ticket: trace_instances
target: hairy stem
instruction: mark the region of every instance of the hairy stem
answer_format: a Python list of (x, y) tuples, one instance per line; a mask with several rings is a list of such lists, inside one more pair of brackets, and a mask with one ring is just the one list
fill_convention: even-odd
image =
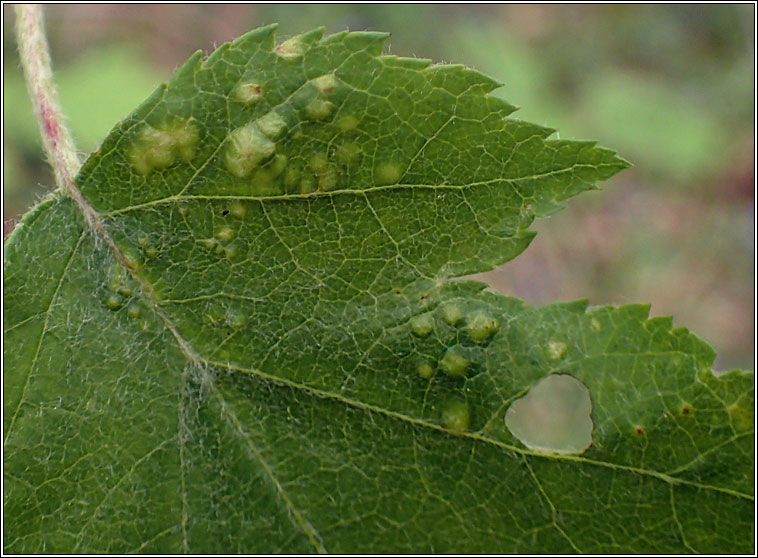
[(64, 123), (57, 92), (53, 80), (48, 44), (45, 36), (42, 9), (41, 5), (15, 5), (16, 30), (21, 62), (40, 129), (44, 150), (54, 171), (57, 188), (66, 190), (75, 198), (80, 195), (74, 185), (74, 178), (79, 169), (80, 165), (72, 138)]

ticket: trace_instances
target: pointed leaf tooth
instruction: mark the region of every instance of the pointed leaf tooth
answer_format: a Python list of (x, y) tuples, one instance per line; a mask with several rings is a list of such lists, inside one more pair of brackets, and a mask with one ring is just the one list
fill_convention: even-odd
[(385, 33), (366, 31), (350, 32), (344, 39), (346, 47), (354, 51), (364, 50), (373, 56), (377, 56), (381, 55), (385, 43), (391, 34)]
[(276, 34), (279, 24), (274, 23), (269, 25), (254, 29), (246, 33), (235, 40), (231, 43), (231, 47), (236, 49), (245, 50), (251, 49), (256, 47), (268, 51), (273, 50), (275, 44)]
[(194, 88), (195, 76), (198, 71), (202, 66), (203, 62), (203, 52), (198, 50), (178, 69), (167, 85), (171, 88), (179, 88), (189, 86)]

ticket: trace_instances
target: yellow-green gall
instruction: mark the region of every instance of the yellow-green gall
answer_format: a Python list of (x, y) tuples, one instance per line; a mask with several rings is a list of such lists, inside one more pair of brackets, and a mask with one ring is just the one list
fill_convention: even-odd
[(105, 304), (108, 308), (112, 310), (116, 310), (120, 309), (123, 303), (121, 298), (116, 295), (111, 295), (106, 298)]
[(499, 323), (495, 319), (483, 312), (475, 312), (467, 318), (466, 330), (470, 338), (476, 343), (480, 344), (485, 342), (499, 329)]
[(339, 162), (346, 165), (356, 161), (362, 150), (357, 144), (349, 142), (341, 145), (337, 150), (335, 157)]
[(471, 363), (459, 347), (451, 347), (446, 352), (440, 363), (440, 367), (451, 377), (464, 377), (467, 369)]
[(359, 123), (359, 119), (354, 115), (347, 115), (337, 120), (337, 125), (341, 132), (347, 132), (352, 130), (356, 128)]
[(235, 88), (232, 94), (235, 100), (246, 105), (251, 105), (256, 103), (261, 100), (263, 96), (262, 90), (262, 86), (260, 83), (253, 81), (242, 83)]
[(232, 175), (242, 178), (248, 176), (260, 163), (273, 155), (276, 148), (275, 143), (265, 136), (254, 123), (250, 123), (231, 132), (228, 137), (225, 158), (227, 168)]
[(235, 329), (241, 328), (245, 325), (247, 321), (245, 317), (241, 312), (235, 311), (230, 311), (226, 317), (226, 323), (231, 327)]
[(229, 259), (233, 259), (238, 255), (240, 250), (238, 245), (235, 241), (223, 247), (223, 255)]
[(433, 376), (435, 372), (435, 368), (427, 361), (422, 361), (417, 364), (417, 371), (420, 377), (425, 379), (429, 379)]
[(311, 120), (323, 120), (330, 116), (336, 106), (332, 102), (322, 99), (314, 99), (304, 109), (306, 117)]
[(140, 269), (142, 265), (140, 258), (136, 251), (130, 247), (126, 246), (119, 246), (124, 262), (129, 269), (135, 270)]
[(375, 175), (375, 180), (377, 185), (388, 185), (397, 183), (400, 180), (402, 173), (400, 166), (393, 162), (386, 162), (381, 164), (376, 168)]
[(565, 355), (567, 351), (567, 344), (559, 341), (553, 340), (547, 343), (546, 349), (546, 353), (549, 360), (556, 361), (561, 360)]
[(318, 77), (313, 79), (312, 82), (316, 89), (323, 95), (328, 95), (334, 92), (338, 85), (338, 81), (336, 77), (333, 73), (329, 73)]
[(410, 320), (409, 325), (412, 333), (418, 337), (425, 338), (431, 333), (434, 327), (434, 320), (430, 314), (423, 314), (421, 315), (415, 316)]
[(443, 427), (450, 430), (463, 432), (468, 430), (470, 426), (471, 418), (469, 406), (464, 400), (456, 398), (448, 402), (442, 411), (441, 422)]
[(144, 124), (136, 140), (128, 153), (129, 160), (139, 174), (145, 175), (154, 170), (162, 170), (173, 165), (178, 160), (189, 161), (194, 157), (199, 137), (192, 118), (180, 121), (177, 120), (166, 122), (157, 128)]
[(133, 303), (128, 306), (127, 312), (129, 317), (133, 319), (136, 319), (140, 314), (140, 308), (139, 304), (135, 303)]
[(127, 285), (122, 285), (117, 289), (117, 293), (121, 295), (126, 297), (130, 297), (133, 293), (133, 291), (131, 287)]
[(277, 139), (286, 128), (286, 121), (275, 111), (271, 111), (256, 120), (256, 124), (260, 131), (266, 136), (271, 139)]
[(199, 239), (197, 242), (202, 246), (208, 250), (212, 251), (219, 246), (218, 240), (214, 238), (208, 238), (206, 239)]
[(240, 201), (236, 201), (238, 202), (233, 203), (230, 209), (230, 213), (235, 217), (239, 219), (243, 219), (246, 215), (247, 211), (245, 204)]
[(445, 322), (451, 326), (455, 326), (461, 322), (463, 318), (463, 311), (460, 305), (453, 303), (449, 303), (442, 306), (441, 311), (442, 316)]
[(236, 231), (230, 227), (222, 227), (215, 232), (215, 237), (222, 242), (228, 242), (236, 237)]
[(279, 44), (274, 50), (275, 54), (285, 60), (293, 60), (303, 56), (308, 49), (308, 45), (302, 41), (301, 36), (295, 36)]
[(330, 165), (322, 172), (318, 173), (318, 190), (322, 192), (327, 192), (336, 189), (338, 184), (338, 174), (335, 168)]

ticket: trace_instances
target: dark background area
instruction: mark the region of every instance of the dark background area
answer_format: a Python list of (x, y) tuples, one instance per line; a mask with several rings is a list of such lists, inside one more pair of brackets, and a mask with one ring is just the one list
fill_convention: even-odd
[[(715, 368), (754, 368), (754, 5), (399, 5), (51, 5), (46, 8), (48, 35), (62, 103), (83, 160), (95, 148), (117, 121), (130, 112), (198, 48), (207, 52), (257, 26), (279, 21), (281, 39), (324, 24), (329, 32), (369, 29), (392, 32), (387, 52), (472, 66), (506, 84), (494, 93), (523, 108), (512, 116), (556, 128), (563, 139), (596, 139), (636, 165), (601, 185), (603, 190), (582, 195), (553, 217), (534, 223), (539, 234), (525, 254), (497, 270), (479, 276), (494, 289), (536, 304), (587, 297), (592, 305), (651, 302), (651, 315), (674, 315), (675, 325), (686, 325), (713, 345), (719, 354)], [(15, 20), (11, 5), (4, 5), (4, 234), (53, 184), (52, 174), (46, 165), (19, 66), (13, 30)]]

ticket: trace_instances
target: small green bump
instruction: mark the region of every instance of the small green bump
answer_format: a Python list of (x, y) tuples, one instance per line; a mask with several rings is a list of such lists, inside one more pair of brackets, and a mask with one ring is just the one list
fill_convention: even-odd
[(219, 244), (218, 240), (214, 238), (206, 238), (208, 239), (202, 239), (198, 240), (199, 244), (210, 251), (213, 251)]
[(410, 320), (409, 325), (412, 333), (418, 337), (423, 338), (427, 337), (432, 331), (434, 327), (434, 320), (430, 314), (423, 314), (414, 317)]
[(300, 182), (300, 193), (309, 193), (314, 192), (316, 188), (315, 181), (314, 177), (309, 175), (304, 175)]
[(435, 374), (435, 369), (428, 361), (418, 362), (417, 371), (420, 377), (425, 379), (429, 379)]
[(222, 242), (228, 242), (232, 240), (236, 237), (236, 231), (230, 227), (222, 227), (215, 232), (215, 237)]
[(496, 333), (499, 328), (499, 323), (495, 319), (483, 312), (477, 312), (467, 318), (466, 330), (469, 336), (474, 342), (479, 344), (483, 343)]
[(637, 425), (633, 427), (632, 432), (633, 435), (638, 438), (643, 438), (646, 436), (646, 432), (644, 428), (639, 425)]
[(226, 165), (230, 173), (238, 177), (243, 178), (247, 176), (257, 167), (259, 163), (273, 155), (277, 145), (263, 134), (253, 122), (231, 132), (228, 137), (225, 159)]
[(286, 170), (287, 166), (287, 156), (283, 154), (276, 154), (273, 160), (266, 170), (270, 173), (271, 178), (277, 178)]
[(314, 99), (304, 109), (306, 117), (311, 120), (323, 120), (330, 116), (336, 106), (332, 102), (322, 99)]
[(159, 254), (159, 250), (153, 246), (149, 246), (145, 248), (144, 252), (147, 257), (152, 259), (158, 256)]
[(120, 246), (121, 254), (122, 252), (123, 259), (126, 264), (130, 269), (135, 270), (140, 269), (142, 264), (138, 255), (134, 250), (128, 247)]
[(240, 329), (245, 325), (247, 321), (242, 313), (235, 311), (230, 311), (226, 317), (226, 323), (231, 327), (235, 329)]
[(320, 173), (325, 172), (328, 167), (328, 159), (326, 153), (315, 153), (311, 158), (309, 163), (312, 170), (316, 173)]
[(349, 142), (341, 145), (337, 150), (335, 157), (338, 162), (346, 165), (352, 163), (358, 158), (362, 151), (358, 145), (354, 143)]
[(360, 122), (358, 118), (354, 115), (347, 115), (337, 120), (337, 125), (341, 132), (347, 132), (352, 130), (356, 128)]
[(121, 308), (123, 304), (121, 297), (115, 295), (111, 295), (106, 299), (105, 303), (108, 308), (112, 310), (117, 310)]
[(598, 319), (596, 318), (592, 318), (591, 323), (591, 327), (594, 331), (598, 331), (601, 329), (601, 325)]
[(281, 58), (287, 60), (293, 60), (303, 56), (308, 49), (308, 44), (303, 42), (300, 36), (295, 36), (279, 44), (274, 50), (275, 54)]
[(469, 430), (471, 419), (469, 405), (462, 399), (456, 398), (449, 401), (442, 412), (441, 421), (443, 427), (450, 430), (463, 432)]
[(137, 234), (137, 241), (139, 245), (140, 246), (144, 248), (144, 247), (148, 245), (149, 241), (149, 236), (147, 233), (141, 232)]
[(256, 124), (260, 131), (266, 136), (271, 139), (277, 139), (286, 128), (286, 121), (275, 111), (271, 111), (256, 120)]
[(566, 343), (558, 341), (553, 340), (547, 343), (546, 349), (546, 353), (548, 358), (553, 361), (558, 361), (565, 357), (567, 351), (567, 347)]
[(240, 200), (231, 205), (230, 212), (234, 217), (241, 219), (245, 218), (247, 211), (246, 206)]
[(329, 73), (318, 77), (313, 79), (312, 82), (316, 89), (323, 95), (329, 95), (335, 91), (339, 84), (339, 82), (336, 77), (333, 73)]
[(402, 175), (399, 165), (393, 162), (384, 162), (378, 166), (375, 172), (376, 185), (388, 185), (397, 183), (400, 179)]
[(144, 124), (139, 136), (128, 153), (129, 160), (139, 174), (146, 175), (154, 169), (162, 170), (171, 166), (178, 160), (190, 161), (194, 157), (199, 137), (192, 118), (185, 119), (187, 120), (166, 122), (157, 128)]
[(338, 182), (338, 174), (336, 170), (333, 166), (328, 166), (325, 171), (319, 173), (318, 180), (318, 190), (324, 192), (332, 191), (337, 188)]
[(223, 255), (229, 259), (232, 259), (236, 257), (240, 251), (237, 243), (231, 243), (223, 247)]
[(451, 326), (455, 326), (461, 322), (463, 318), (463, 311), (460, 305), (453, 303), (449, 303), (442, 306), (441, 310), (442, 316), (445, 322)]
[(233, 92), (233, 97), (240, 102), (247, 105), (251, 105), (261, 100), (263, 96), (261, 84), (254, 81), (250, 81), (241, 84), (236, 87)]
[(465, 373), (468, 368), (470, 363), (467, 357), (462, 352), (460, 348), (456, 347), (451, 347), (446, 352), (440, 363), (440, 367), (451, 377), (464, 377)]
[(131, 303), (128, 307), (127, 311), (128, 313), (129, 318), (135, 319), (139, 317), (140, 313), (140, 307), (138, 303)]
[(115, 291), (120, 295), (121, 295), (125, 297), (130, 297), (133, 293), (133, 292), (132, 288), (126, 285), (122, 285)]
[(691, 405), (687, 403), (683, 403), (680, 412), (682, 416), (692, 416), (694, 413), (694, 409)]

